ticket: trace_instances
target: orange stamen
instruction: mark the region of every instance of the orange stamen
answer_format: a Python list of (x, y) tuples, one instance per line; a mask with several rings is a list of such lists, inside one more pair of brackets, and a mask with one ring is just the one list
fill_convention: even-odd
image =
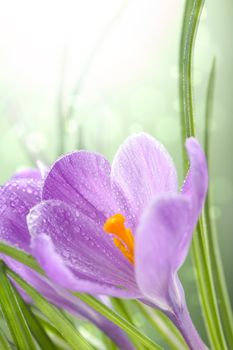
[(130, 229), (125, 227), (125, 218), (122, 214), (118, 213), (107, 219), (105, 223), (103, 229), (104, 227), (105, 232), (112, 234), (115, 236), (113, 240), (113, 241), (116, 246), (131, 263), (134, 263), (134, 237), (131, 230)]

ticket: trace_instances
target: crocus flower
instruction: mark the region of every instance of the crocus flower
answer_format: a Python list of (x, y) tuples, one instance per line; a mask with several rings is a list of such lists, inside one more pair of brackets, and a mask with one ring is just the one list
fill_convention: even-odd
[(42, 202), (33, 208), (28, 217), (28, 224), (32, 239), (33, 253), (50, 278), (58, 284), (71, 290), (127, 298), (137, 298), (148, 304), (165, 312), (181, 331), (190, 349), (201, 350), (206, 348), (193, 325), (187, 309), (183, 289), (177, 274), (187, 255), (193, 232), (207, 192), (208, 175), (205, 157), (201, 147), (195, 138), (188, 138), (186, 146), (190, 162), (190, 168), (181, 190), (178, 189), (176, 169), (170, 156), (163, 145), (145, 133), (132, 135), (122, 144), (115, 157), (112, 166), (102, 155), (86, 151), (79, 151), (63, 156), (52, 166), (45, 179), (42, 192)]
[[(28, 170), (16, 174), (12, 179), (7, 182), (4, 186), (0, 187), (0, 240), (4, 241), (9, 244), (17, 247), (28, 253), (31, 253), (30, 240), (29, 232), (27, 226), (26, 217), (30, 209), (41, 200), (41, 193), (42, 179), (39, 171), (35, 170)], [(3, 254), (0, 254), (0, 258), (4, 260), (6, 264), (22, 277), (51, 302), (56, 305), (65, 309), (80, 318), (81, 317), (86, 319), (93, 323), (98, 327), (116, 343), (123, 350), (133, 350), (134, 348), (126, 336), (117, 326), (76, 298), (71, 295), (60, 287), (50, 283), (48, 279), (35, 272), (26, 266)], [(16, 285), (17, 288), (26, 301), (31, 302), (30, 298)]]

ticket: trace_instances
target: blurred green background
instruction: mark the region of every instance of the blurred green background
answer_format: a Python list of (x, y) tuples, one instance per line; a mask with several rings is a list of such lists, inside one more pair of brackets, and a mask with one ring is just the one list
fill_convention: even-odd
[[(84, 1), (25, 1), (10, 0), (0, 2), (0, 180), (2, 184), (16, 171), (33, 165), (33, 160), (39, 159), (50, 165), (62, 151), (61, 131), (66, 136), (63, 152), (67, 152), (80, 147), (102, 152), (111, 160), (119, 145), (129, 134), (143, 130), (150, 133), (164, 144), (174, 157), (182, 183), (181, 169), (182, 163), (179, 111), (178, 78), (178, 53), (184, 1), (176, 0), (140, 0), (122, 1), (114, 0)], [(233, 28), (233, 4), (231, 0), (208, 0), (203, 11), (197, 37), (193, 67), (194, 75), (195, 105), (196, 125), (199, 139), (203, 140), (205, 103), (207, 83), (213, 57), (216, 57), (216, 81), (213, 105), (214, 109), (210, 132), (211, 138), (210, 185), (213, 195), (211, 212), (216, 222), (223, 261), (230, 294), (233, 301), (232, 251), (233, 243), (232, 229), (233, 223), (233, 164), (232, 160), (233, 102), (232, 94), (233, 68), (232, 32)], [(188, 302), (196, 324), (203, 335), (203, 329), (195, 286), (193, 270), (190, 257), (181, 272), (186, 291)]]

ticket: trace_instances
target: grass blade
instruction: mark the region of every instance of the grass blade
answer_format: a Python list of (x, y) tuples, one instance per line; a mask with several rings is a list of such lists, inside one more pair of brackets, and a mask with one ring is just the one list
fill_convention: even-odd
[(38, 321), (35, 315), (34, 316), (30, 309), (26, 304), (16, 290), (15, 292), (15, 296), (16, 294), (17, 301), (23, 313), (28, 325), (31, 332), (38, 343), (40, 345), (41, 349), (52, 350), (56, 350), (55, 346), (47, 335), (40, 323)]
[(23, 350), (36, 350), (36, 348), (31, 334), (28, 325), (26, 321), (22, 310), (19, 304), (13, 287), (7, 277), (6, 272), (6, 268), (3, 262), (0, 262), (0, 302), (3, 313), (6, 320), (13, 339), (18, 349)]
[(0, 252), (9, 256), (18, 261), (31, 268), (37, 272), (43, 275), (44, 275), (44, 272), (33, 257), (30, 255), (19, 249), (2, 242), (0, 242)]
[[(134, 325), (136, 326), (134, 322), (132, 316), (131, 318), (131, 313), (129, 313), (126, 306), (125, 305), (125, 301), (118, 298), (111, 298), (111, 302), (114, 309), (118, 313), (129, 322)], [(131, 338), (132, 343), (136, 346), (138, 350), (143, 350), (147, 349), (141, 344), (138, 344), (138, 341), (132, 337)], [(126, 301), (126, 302), (130, 302), (128, 301)]]
[[(223, 329), (227, 343), (229, 349), (233, 342), (233, 319), (230, 301), (228, 293), (221, 259), (217, 237), (216, 233), (216, 229), (210, 215), (210, 211), (211, 195), (209, 190), (207, 197), (204, 212), (205, 210), (206, 225), (208, 234), (207, 237), (207, 241), (209, 249), (211, 262), (214, 273), (214, 279), (217, 298), (221, 307), (219, 307), (219, 311), (221, 319), (223, 325)], [(215, 77), (216, 64), (214, 58), (212, 65), (209, 77), (206, 100), (205, 121), (205, 134), (204, 138), (205, 152), (207, 156), (208, 162), (210, 165), (210, 147), (209, 132), (211, 125), (211, 121), (213, 105), (213, 100)]]
[(104, 316), (118, 326), (124, 331), (131, 337), (135, 339), (145, 346), (149, 350), (163, 350), (160, 346), (156, 344), (150, 339), (139, 331), (138, 329), (125, 319), (120, 316), (92, 296), (75, 292), (74, 295), (76, 296), (85, 303)]
[[(74, 293), (76, 296), (101, 314), (124, 330), (127, 334), (134, 337), (151, 350), (163, 350), (160, 346), (154, 343), (147, 337), (142, 334), (131, 324), (116, 314), (111, 310), (101, 303), (95, 299), (88, 295)], [(4, 243), (0, 243), (0, 252), (5, 254), (19, 261), (41, 274), (44, 275), (43, 270), (39, 266), (33, 257), (26, 253), (14, 247), (12, 247)], [(20, 277), (12, 271), (8, 269), (7, 271), (12, 278), (31, 296), (34, 301), (38, 300), (37, 301), (38, 308), (42, 311), (42, 308), (38, 306), (40, 305), (44, 306), (44, 303), (48, 303), (48, 307), (55, 308), (51, 305)], [(62, 330), (57, 328), (65, 340)], [(49, 312), (48, 315), (44, 313), (50, 321)]]
[[(196, 270), (197, 282), (198, 290), (203, 312), (204, 319), (207, 331), (212, 348), (216, 350), (222, 350), (226, 349), (226, 344), (221, 322), (219, 312), (211, 262), (204, 215), (202, 214), (197, 227), (197, 234), (194, 235), (192, 247), (193, 259)], [(199, 19), (204, 2), (204, 0), (186, 0), (180, 46), (180, 57), (179, 61), (180, 73), (180, 96), (181, 118), (183, 144), (186, 137), (195, 136), (195, 131), (193, 107), (192, 72), (192, 59), (196, 32), (198, 27)], [(184, 167), (186, 171), (188, 165), (187, 158), (184, 152)]]
[(2, 331), (1, 330), (0, 328), (0, 349), (5, 350), (12, 350), (9, 344)]
[(93, 348), (79, 333), (72, 324), (59, 309), (54, 306), (48, 302), (32, 287), (18, 275), (7, 267), (7, 273), (10, 277), (16, 281), (19, 286), (24, 289), (27, 293), (33, 300), (38, 308), (48, 319), (55, 327), (70, 346), (74, 350), (78, 349), (87, 350), (93, 350)]
[(56, 350), (64, 350), (64, 348), (67, 349), (67, 344), (62, 336), (58, 331), (36, 307), (32, 306), (31, 307), (31, 312), (36, 316), (37, 320), (52, 340), (56, 347)]
[[(111, 298), (111, 301), (114, 307), (114, 309), (130, 322), (136, 325), (132, 317), (131, 309), (133, 307), (138, 310), (138, 311), (149, 324), (155, 329), (156, 333), (159, 333), (160, 335), (169, 346), (172, 350), (188, 350), (187, 346), (183, 338), (177, 329), (171, 321), (161, 312), (155, 309), (150, 308), (140, 302), (133, 300), (127, 300), (127, 301), (116, 298)], [(127, 308), (131, 306), (131, 308)]]
[(148, 308), (144, 305), (138, 302), (137, 301), (137, 306), (142, 314), (162, 337), (172, 350), (188, 350), (188, 348), (183, 338), (177, 329), (169, 319), (164, 314), (157, 310)]

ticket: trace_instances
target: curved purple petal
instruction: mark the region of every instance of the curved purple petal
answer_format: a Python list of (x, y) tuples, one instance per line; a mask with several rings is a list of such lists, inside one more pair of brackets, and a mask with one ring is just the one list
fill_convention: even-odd
[(115, 204), (111, 195), (110, 172), (110, 164), (104, 157), (98, 154), (85, 151), (78, 151), (64, 156), (55, 163), (49, 172), (44, 182), (42, 198), (46, 200), (51, 199), (61, 200), (74, 206), (93, 219), (98, 220), (103, 224), (107, 217), (111, 215), (115, 212)]
[(136, 232), (135, 261), (135, 270), (136, 278), (139, 288), (148, 299), (163, 309), (168, 309), (173, 299), (180, 304), (182, 300), (183, 293), (178, 279), (177, 280), (176, 271), (181, 262), (184, 258), (184, 248), (186, 253), (187, 238), (190, 227), (189, 223), (190, 217), (190, 213), (189, 202), (180, 194), (174, 195), (170, 194), (156, 199), (148, 206), (143, 214)]
[[(0, 198), (0, 210), (1, 214), (0, 221), (1, 239), (25, 249), (30, 252), (29, 239), (29, 234), (26, 223), (26, 216), (32, 206), (34, 206), (39, 200), (39, 193), (41, 182), (36, 180), (41, 180), (41, 174), (38, 170), (29, 169), (29, 170), (18, 173), (5, 185), (0, 188), (1, 197)], [(26, 266), (5, 255), (1, 254), (1, 257), (7, 265), (22, 277), (52, 303), (69, 311), (79, 317), (82, 316), (92, 322), (116, 342), (121, 349), (133, 350), (134, 348), (124, 333), (116, 326), (102, 316), (80, 301), (60, 289), (55, 285)], [(23, 290), (17, 284), (16, 287), (27, 302), (31, 302), (31, 300)]]
[(182, 194), (186, 196), (189, 200), (192, 208), (193, 220), (193, 226), (195, 226), (203, 206), (208, 187), (208, 170), (205, 155), (201, 147), (201, 146), (195, 138), (189, 138), (186, 142), (186, 147), (190, 162), (190, 168), (182, 188), (181, 190)]
[(42, 179), (41, 172), (37, 169), (33, 169), (29, 168), (18, 172), (13, 176), (13, 179), (21, 179), (26, 178), (24, 179), (40, 180)]
[(170, 304), (172, 299), (177, 303), (181, 304), (183, 299), (183, 291), (176, 273), (186, 258), (191, 240), (193, 231), (196, 224), (203, 205), (208, 185), (208, 175), (206, 162), (204, 153), (199, 144), (193, 137), (187, 140), (186, 145), (190, 161), (190, 169), (184, 185), (180, 194), (169, 194), (156, 197), (146, 209), (139, 224), (136, 234), (136, 250), (135, 254), (136, 264), (136, 279), (141, 290), (152, 300), (156, 300), (157, 304), (164, 308)]
[(137, 297), (140, 294), (137, 292), (128, 290), (115, 286), (117, 287), (108, 284), (99, 282), (92, 279), (84, 279), (78, 277), (77, 274), (74, 274), (71, 268), (66, 265), (64, 259), (57, 253), (50, 237), (44, 234), (33, 237), (32, 244), (33, 253), (36, 258), (49, 277), (52, 281), (60, 286), (74, 291), (85, 292), (95, 295), (108, 295), (127, 298)]
[(31, 208), (40, 201), (40, 188), (41, 186), (40, 181), (36, 181), (32, 179), (24, 178), (19, 178), (13, 179), (7, 183), (1, 188), (0, 205), (0, 239), (10, 243), (29, 252), (30, 236), (28, 230), (26, 220), (26, 216)]
[(63, 202), (51, 200), (42, 202), (32, 209), (28, 217), (28, 224), (30, 232), (32, 236), (39, 235), (44, 233), (49, 235), (52, 240), (56, 250), (63, 258), (67, 265), (71, 267), (74, 273), (85, 277), (91, 279), (114, 285), (120, 285), (125, 287), (136, 286), (134, 278), (133, 267), (120, 251), (115, 246), (110, 235), (105, 233), (100, 225), (80, 212), (76, 209)]
[(104, 317), (100, 315), (98, 315), (97, 322), (91, 321), (97, 325), (101, 330), (113, 340), (121, 350), (134, 350), (135, 348), (129, 340), (125, 333), (119, 328), (116, 325), (109, 321)]
[(58, 295), (56, 298), (56, 293), (54, 289), (50, 285), (48, 280), (44, 277), (40, 275), (36, 272), (27, 266), (19, 262), (8, 256), (4, 256), (4, 261), (7, 265), (10, 268), (23, 278), (28, 283), (31, 285), (44, 296), (51, 301), (55, 303), (55, 300), (59, 299)]
[(131, 209), (131, 222), (134, 222), (132, 229), (134, 229), (144, 208), (154, 196), (162, 193), (178, 191), (176, 169), (170, 156), (163, 145), (147, 134), (141, 133), (129, 137), (120, 147), (114, 159), (112, 166), (111, 177), (114, 184), (121, 189), (128, 201), (128, 208)]

